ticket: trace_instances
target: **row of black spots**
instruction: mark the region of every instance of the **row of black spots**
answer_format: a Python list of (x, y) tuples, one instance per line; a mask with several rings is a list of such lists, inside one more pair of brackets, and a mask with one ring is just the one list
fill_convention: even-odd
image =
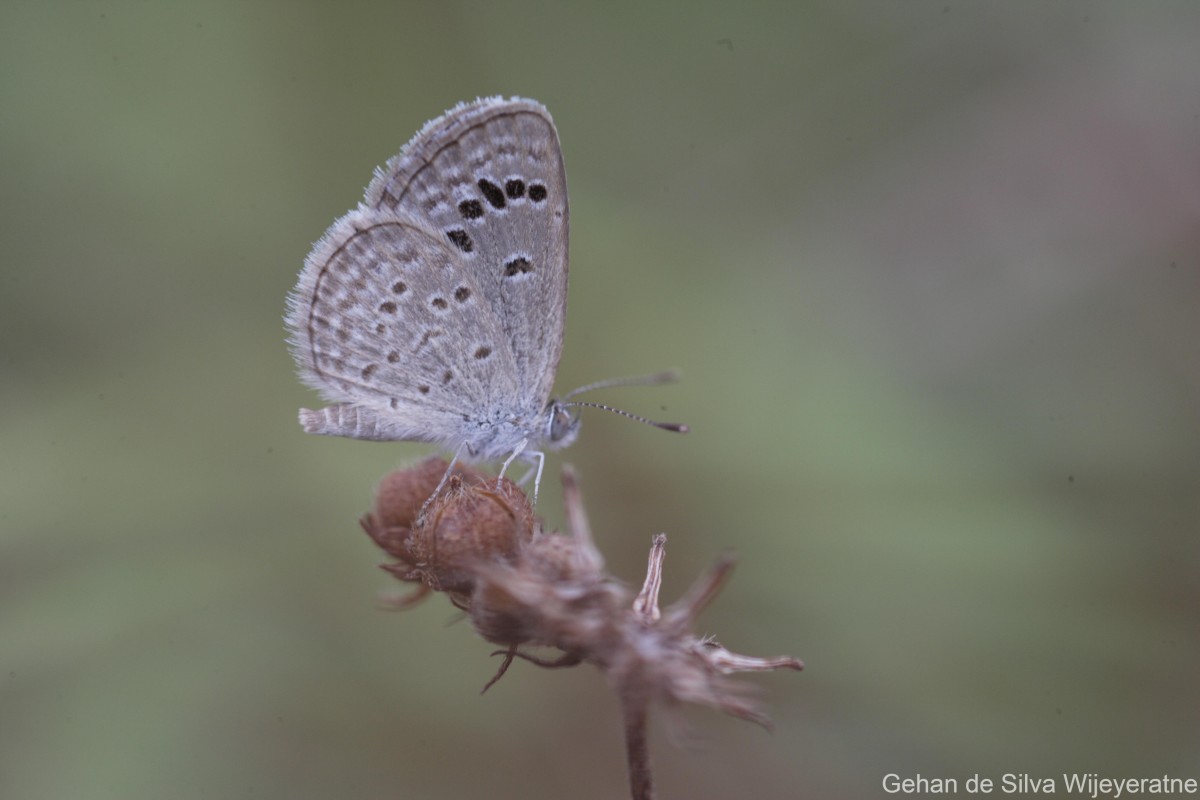
[[(524, 180), (517, 178), (508, 179), (502, 188), (486, 178), (477, 180), (477, 185), (484, 199), (491, 207), (498, 210), (506, 207), (508, 200), (517, 200), (526, 196), (535, 203), (543, 202), (548, 195), (545, 185), (538, 182), (527, 186)], [(479, 199), (472, 198), (461, 201), (458, 205), (458, 209), (463, 219), (472, 220), (481, 218), (486, 211)]]
[(532, 272), (533, 267), (529, 259), (523, 256), (516, 256), (505, 263), (503, 273), (504, 277), (514, 277)]
[[(477, 186), (485, 201), (494, 209), (499, 210), (505, 208), (508, 200), (516, 200), (525, 197), (536, 204), (547, 200), (548, 192), (544, 184), (539, 183), (527, 184), (519, 178), (507, 179), (503, 188), (485, 178), (477, 180)], [(485, 212), (484, 204), (478, 199), (472, 198), (463, 200), (458, 205), (458, 210), (463, 220), (472, 221), (482, 218)], [(466, 230), (461, 228), (446, 231), (446, 236), (461, 252), (470, 253), (474, 251), (474, 242)]]

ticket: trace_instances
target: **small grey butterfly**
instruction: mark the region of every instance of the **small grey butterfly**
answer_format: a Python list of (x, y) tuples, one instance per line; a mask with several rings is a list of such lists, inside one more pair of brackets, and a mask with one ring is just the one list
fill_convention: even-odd
[(655, 422), (595, 403), (567, 402), (571, 396), (600, 387), (673, 381), (673, 373), (595, 383), (555, 400), (550, 397), (563, 344), (568, 274), (568, 201), (564, 166), (556, 128), (546, 108), (532, 100), (496, 97), (460, 104), (429, 123), (371, 179), (362, 202), (330, 227), (308, 256), (288, 303), (289, 342), (303, 381), (334, 404), (319, 410), (300, 409), (299, 418), (305, 432), (381, 441), (402, 440), (432, 442), (472, 462), (504, 459), (501, 476), (515, 458), (536, 463), (535, 500), (546, 452), (573, 443), (581, 426), (576, 406), (601, 407), (668, 430), (686, 432), (686, 425)]

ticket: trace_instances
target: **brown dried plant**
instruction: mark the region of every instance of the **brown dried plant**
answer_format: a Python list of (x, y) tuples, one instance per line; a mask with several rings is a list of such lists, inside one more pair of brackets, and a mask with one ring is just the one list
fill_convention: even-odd
[[(632, 797), (637, 800), (655, 797), (645, 734), (651, 704), (698, 703), (769, 728), (770, 722), (756, 701), (754, 689), (730, 679), (731, 673), (803, 668), (802, 662), (792, 657), (759, 658), (732, 653), (712, 639), (692, 633), (696, 617), (716, 596), (733, 569), (733, 559), (725, 555), (676, 602), (660, 610), (659, 600), (666, 535), (654, 536), (644, 583), (637, 595), (604, 572), (602, 556), (594, 544), (573, 471), (564, 467), (563, 484), (569, 534), (545, 533), (525, 494), (511, 480), (490, 478), (468, 467), (458, 466), (444, 488), (421, 513), (422, 506), (448, 469), (444, 459), (430, 458), (413, 467), (391, 473), (380, 483), (373, 510), (360, 521), (365, 530), (396, 562), (384, 565), (385, 570), (417, 588), (390, 603), (395, 608), (408, 608), (434, 592), (445, 592), (454, 605), (465, 611), (476, 631), (487, 641), (500, 646), (504, 661), (483, 691), (497, 682), (517, 657), (543, 667), (567, 667), (590, 662), (604, 673), (622, 705)], [(556, 649), (559, 656), (546, 659), (522, 649), (535, 647)]]

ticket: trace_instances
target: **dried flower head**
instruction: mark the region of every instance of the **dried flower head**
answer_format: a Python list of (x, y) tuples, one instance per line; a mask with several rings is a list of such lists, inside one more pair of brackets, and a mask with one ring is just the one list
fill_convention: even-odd
[(363, 528), (382, 549), (399, 561), (383, 567), (402, 581), (420, 584), (417, 590), (393, 603), (400, 607), (412, 605), (434, 591), (445, 591), (456, 605), (465, 609), (474, 585), (475, 568), (480, 564), (514, 558), (533, 534), (537, 521), (527, 498), (517, 486), (507, 479), (494, 480), (467, 466), (457, 465), (438, 496), (430, 498), (448, 469), (445, 460), (429, 458), (410, 469), (396, 471), (386, 476), (377, 489), (374, 509), (359, 521)]
[[(505, 659), (485, 690), (501, 677), (516, 657), (547, 668), (591, 663), (603, 671), (622, 702), (633, 798), (653, 797), (644, 729), (651, 704), (698, 703), (765, 726), (770, 726), (751, 689), (727, 677), (736, 672), (803, 668), (802, 661), (789, 657), (760, 658), (732, 653), (712, 639), (692, 632), (697, 616), (716, 596), (733, 569), (733, 559), (722, 557), (680, 600), (662, 610), (658, 604), (667, 536), (660, 534), (653, 539), (645, 581), (636, 594), (604, 572), (602, 558), (593, 541), (573, 472), (564, 468), (564, 498), (571, 532), (566, 535), (543, 532), (522, 492), (511, 482), (486, 478), (472, 470), (457, 471), (423, 516), (417, 510), (447, 468), (444, 461), (434, 459), (388, 477), (380, 486), (374, 511), (363, 519), (363, 527), (382, 548), (400, 562), (384, 567), (402, 580), (421, 584), (402, 604), (409, 604), (432, 591), (446, 591), (484, 639), (500, 646)], [(521, 649), (528, 646), (558, 649), (559, 657), (546, 659)]]

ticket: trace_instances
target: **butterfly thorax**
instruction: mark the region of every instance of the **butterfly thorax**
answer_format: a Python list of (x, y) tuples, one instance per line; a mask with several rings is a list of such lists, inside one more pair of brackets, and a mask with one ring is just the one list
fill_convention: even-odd
[(503, 460), (515, 455), (526, 460), (531, 460), (534, 453), (564, 448), (572, 443), (578, 435), (581, 422), (579, 415), (564, 407), (558, 400), (551, 400), (539, 413), (478, 420), (456, 441), (447, 442), (451, 449), (462, 449), (462, 455), (471, 460), (484, 461)]

